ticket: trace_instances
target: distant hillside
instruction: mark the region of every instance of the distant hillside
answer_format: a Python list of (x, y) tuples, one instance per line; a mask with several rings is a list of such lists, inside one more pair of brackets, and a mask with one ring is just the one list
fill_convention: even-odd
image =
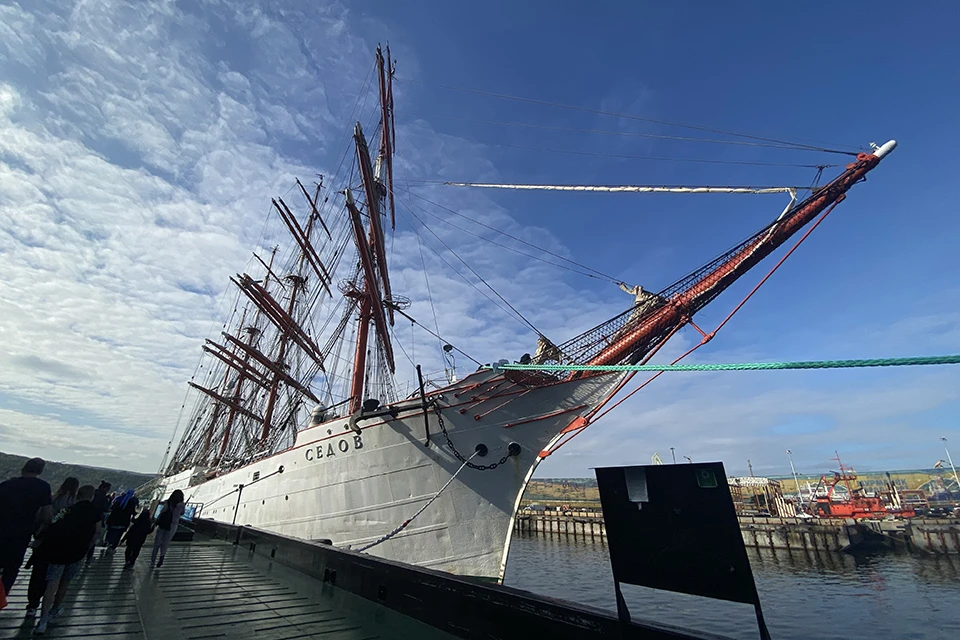
[[(71, 476), (78, 478), (81, 485), (88, 484), (96, 486), (103, 480), (111, 483), (113, 492), (120, 489), (136, 488), (152, 479), (153, 475), (67, 463), (47, 461), (44, 472), (40, 477), (49, 483), (55, 492), (63, 480)], [(0, 452), (0, 481), (19, 475), (27, 457), (9, 454)]]
[(531, 480), (523, 496), (524, 504), (537, 503), (561, 503), (579, 505), (599, 503), (599, 494), (595, 478), (572, 478), (566, 479), (544, 478)]

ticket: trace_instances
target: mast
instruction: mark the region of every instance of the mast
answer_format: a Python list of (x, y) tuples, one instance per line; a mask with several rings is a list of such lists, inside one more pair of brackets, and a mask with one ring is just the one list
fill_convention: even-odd
[(839, 467), (839, 475), (837, 476), (837, 480), (843, 480), (848, 492), (848, 496), (851, 500), (854, 495), (854, 490), (849, 481), (856, 479), (856, 476), (851, 473), (847, 473), (854, 470), (844, 467), (840, 458), (838, 451), (835, 451), (835, 456), (834, 460), (837, 460)]
[[(266, 409), (263, 417), (262, 428), (260, 438), (261, 445), (265, 445), (269, 436), (281, 378), (278, 371), (274, 371), (268, 394)], [(305, 278), (297, 274), (289, 274), (286, 279), (291, 283), (291, 292), (286, 312), (288, 316), (292, 316), (298, 292), (305, 282)], [(280, 344), (276, 364), (279, 369), (283, 369), (290, 332), (289, 327), (285, 327), (280, 334)]]
[(352, 373), (349, 409), (350, 413), (358, 413), (362, 407), (365, 384), (366, 362), (366, 355), (372, 306), (369, 295), (365, 290), (361, 299), (358, 332), (354, 358), (354, 368)]
[(386, 48), (387, 54), (387, 80), (386, 95), (389, 107), (390, 137), (390, 152), (387, 170), (389, 191), (391, 219), (391, 229), (395, 229), (395, 212), (393, 186), (393, 154), (395, 150), (395, 142), (396, 136), (395, 132), (394, 105), (392, 87), (392, 79), (395, 73), (396, 62), (391, 60), (389, 45)]
[[(207, 462), (217, 424), (225, 406), (229, 409), (216, 461), (221, 460), (225, 454), (229, 443), (232, 426), (238, 412), (253, 414), (242, 408), (241, 401), (244, 382), (250, 377), (264, 387), (264, 383), (250, 366), (248, 353), (241, 359), (237, 352), (236, 343), (230, 350), (208, 339), (201, 350), (212, 355), (226, 365), (221, 385), (222, 393), (217, 394), (199, 385), (191, 383), (190, 386), (215, 399), (213, 413), (206, 431), (200, 457), (200, 461)], [(247, 333), (247, 346), (252, 347), (259, 332), (255, 325), (259, 310), (252, 326), (244, 326), (247, 312), (244, 308), (238, 327)], [(271, 277), (277, 278), (272, 269), (278, 247), (273, 247), (268, 265), (257, 254), (253, 255), (265, 268), (264, 286), (268, 286)], [(232, 397), (228, 398), (224, 395), (230, 391), (228, 384), (231, 372), (236, 372), (237, 376), (234, 382)], [(223, 334), (229, 339), (235, 339), (233, 335)]]
[[(358, 122), (355, 129), (355, 141), (359, 167), (366, 196), (367, 213), (370, 221), (369, 230), (371, 252), (377, 268), (377, 272), (383, 291), (384, 299), (388, 301), (391, 297), (391, 292), (386, 255), (384, 233), (380, 218), (382, 214), (381, 210), (386, 188), (382, 180), (382, 171), (385, 161), (383, 156), (378, 156), (376, 174), (371, 163), (368, 147), (361, 126)], [(390, 321), (393, 326), (393, 308), (388, 306)]]
[[(310, 243), (314, 220), (313, 211), (308, 217), (306, 229), (301, 229), (295, 217), (281, 198), (279, 203), (273, 202), (300, 247), (301, 251), (295, 272), (285, 276), (291, 287), (290, 297), (286, 309), (286, 316), (292, 321), (281, 328), (277, 358), (272, 369), (273, 375), (268, 394), (267, 403), (263, 418), (260, 439), (260, 447), (266, 447), (272, 426), (272, 421), (281, 382), (288, 377), (284, 372), (286, 354), (292, 331), (299, 327), (293, 318), (298, 292), (306, 286), (306, 277), (302, 275), (305, 262), (309, 262), (329, 294), (330, 290), (326, 281), (329, 277)], [(314, 202), (307, 198), (313, 210), (315, 210)]]
[[(363, 280), (363, 288), (350, 290), (345, 294), (360, 300), (360, 311), (349, 405), (351, 413), (359, 411), (362, 405), (364, 392), (368, 338), (371, 320), (376, 330), (379, 344), (383, 346), (391, 373), (395, 371), (392, 349), (383, 308), (383, 301), (374, 265), (378, 245), (375, 239), (375, 215), (370, 213), (370, 230), (369, 235), (365, 233), (361, 214), (354, 201), (351, 190), (346, 190), (346, 206), (351, 219), (354, 233), (354, 239), (358, 249)], [(362, 131), (358, 122), (356, 130), (358, 139), (362, 140)]]
[[(200, 456), (200, 461), (206, 461), (211, 445), (216, 425), (219, 420), (222, 410), (225, 405), (220, 402), (214, 404), (213, 414), (209, 422)], [(232, 369), (228, 366), (224, 371), (223, 379), (220, 387), (226, 391), (229, 378)], [(243, 321), (241, 318), (241, 325)]]
[(361, 214), (350, 190), (345, 190), (346, 204), (359, 257), (363, 287), (353, 286), (344, 294), (359, 300), (359, 315), (350, 393), (349, 412), (355, 413), (361, 410), (363, 404), (370, 328), (372, 323), (375, 330), (378, 346), (382, 349), (390, 374), (395, 373), (395, 362), (388, 326), (394, 326), (394, 308), (386, 254), (384, 229), (381, 220), (385, 206), (389, 206), (391, 217), (391, 228), (395, 227), (392, 176), (393, 133), (392, 90), (393, 67), (388, 48), (386, 62), (379, 46), (376, 55), (378, 73), (381, 110), (381, 132), (379, 150), (375, 169), (370, 157), (368, 145), (359, 122), (355, 126), (354, 136), (358, 165), (361, 176), (369, 225), (365, 231)]
[(395, 213), (393, 189), (392, 157), (393, 151), (393, 118), (392, 81), (393, 71), (391, 67), (389, 45), (387, 49), (386, 69), (383, 55), (378, 45), (376, 57), (379, 77), (379, 88), (380, 94), (382, 131), (379, 154), (385, 165), (387, 195), (390, 211), (391, 229), (395, 229)]

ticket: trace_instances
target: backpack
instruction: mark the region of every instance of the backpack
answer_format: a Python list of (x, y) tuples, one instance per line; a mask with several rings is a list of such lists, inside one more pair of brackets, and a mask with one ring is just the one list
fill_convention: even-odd
[(156, 524), (157, 527), (164, 530), (170, 530), (172, 523), (172, 516), (173, 518), (172, 510), (169, 506), (165, 506), (163, 510), (157, 519)]

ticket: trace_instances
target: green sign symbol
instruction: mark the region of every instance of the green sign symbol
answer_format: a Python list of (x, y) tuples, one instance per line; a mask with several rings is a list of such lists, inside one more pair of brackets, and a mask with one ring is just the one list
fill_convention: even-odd
[(698, 486), (702, 488), (717, 488), (718, 486), (716, 476), (714, 471), (710, 469), (702, 469), (697, 471), (697, 478)]

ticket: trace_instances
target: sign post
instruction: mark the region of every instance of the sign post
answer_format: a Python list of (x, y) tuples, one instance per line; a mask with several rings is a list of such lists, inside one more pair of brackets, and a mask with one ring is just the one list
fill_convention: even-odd
[(722, 462), (678, 465), (659, 465), (597, 468), (596, 472), (614, 578), (618, 612), (621, 621), (629, 623), (630, 615), (619, 584), (625, 583), (754, 605), (762, 640), (771, 639), (764, 620), (756, 585), (746, 552)]

